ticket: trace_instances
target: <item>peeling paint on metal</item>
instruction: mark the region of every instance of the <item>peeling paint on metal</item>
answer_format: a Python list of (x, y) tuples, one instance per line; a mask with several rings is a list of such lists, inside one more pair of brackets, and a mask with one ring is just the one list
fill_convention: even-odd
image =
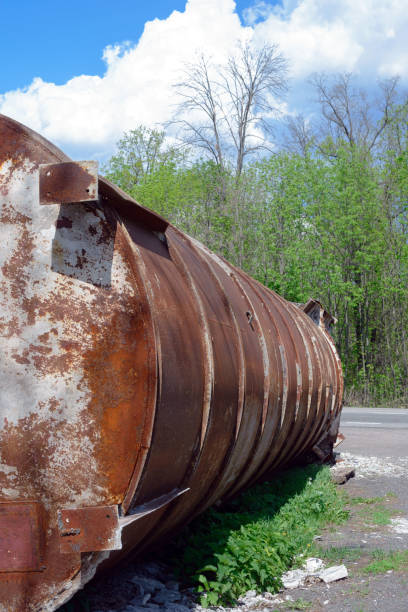
[[(341, 406), (343, 385), (340, 361), (328, 329), (333, 320), (318, 302), (309, 301), (304, 312), (247, 276), (100, 177), (98, 202), (40, 205), (39, 169), (43, 164), (78, 169), (63, 153), (24, 126), (0, 115), (0, 369), (0, 501), (14, 518), (20, 502), (41, 506), (41, 525), (36, 528), (44, 550), (44, 569), (32, 572), (0, 572), (0, 610), (55, 611), (101, 568), (105, 568), (133, 550), (140, 551), (217, 500), (231, 496), (245, 486), (312, 449), (324, 436), (334, 435)], [(90, 530), (81, 545), (83, 551), (108, 545), (119, 550), (79, 552), (72, 532), (72, 546), (61, 552), (58, 512), (69, 508), (73, 516), (82, 518)], [(118, 524), (105, 542), (90, 518), (108, 506), (118, 512)], [(82, 186), (67, 181), (59, 198), (56, 183), (52, 201), (71, 199), (67, 194), (83, 193)], [(21, 534), (20, 552), (30, 558), (30, 539)], [(11, 534), (19, 519), (3, 522)], [(139, 508), (149, 509), (130, 521)]]

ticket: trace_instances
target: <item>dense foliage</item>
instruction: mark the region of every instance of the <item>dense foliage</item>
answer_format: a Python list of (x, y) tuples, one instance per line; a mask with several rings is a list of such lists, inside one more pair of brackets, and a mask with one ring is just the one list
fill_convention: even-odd
[(211, 605), (234, 602), (237, 598), (248, 590), (277, 592), (282, 585), (280, 576), (311, 550), (314, 536), (324, 524), (343, 522), (349, 515), (343, 508), (344, 503), (331, 480), (328, 467), (309, 466), (305, 469), (291, 469), (270, 483), (258, 484), (218, 509), (210, 509), (182, 531), (170, 544), (166, 550), (166, 555), (173, 555), (173, 567), (183, 581), (195, 585), (202, 594), (202, 603)]
[[(327, 97), (321, 100), (321, 120), (318, 130), (300, 133), (299, 126), (291, 126), (292, 138), (266, 156), (249, 159), (238, 176), (233, 163), (220, 166), (213, 160), (198, 158), (193, 149), (167, 145), (165, 133), (140, 127), (126, 134), (106, 169), (107, 176), (146, 206), (155, 210), (266, 285), (292, 301), (305, 302), (309, 297), (318, 298), (338, 320), (334, 333), (344, 367), (346, 383), (346, 401), (367, 403), (408, 402), (406, 383), (408, 372), (408, 216), (408, 104), (392, 102), (395, 83), (387, 89), (384, 104), (374, 109), (372, 115), (350, 88), (350, 81), (342, 78), (330, 86), (321, 80), (317, 83)], [(330, 115), (325, 106), (327, 98), (337, 113)], [(339, 120), (344, 106), (344, 122)]]

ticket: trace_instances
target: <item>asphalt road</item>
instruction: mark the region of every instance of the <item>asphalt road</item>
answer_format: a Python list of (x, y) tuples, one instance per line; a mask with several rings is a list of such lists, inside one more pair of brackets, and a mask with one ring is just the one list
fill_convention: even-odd
[(408, 463), (408, 409), (390, 408), (374, 408), (347, 407), (343, 408), (339, 431), (345, 435), (345, 441), (337, 448), (340, 452), (345, 451), (353, 454), (367, 456), (376, 456), (382, 458), (392, 459), (397, 462), (401, 460)]
[[(351, 479), (343, 487), (350, 497), (381, 498), (386, 501), (380, 502), (387, 508), (395, 513), (392, 519), (408, 520), (408, 410), (395, 408), (373, 408), (345, 407), (342, 413), (340, 430), (345, 436), (345, 440), (336, 449), (340, 459), (356, 461), (356, 477)], [(406, 612), (408, 608), (408, 573), (403, 570), (397, 571), (385, 571), (376, 575), (365, 576), (354, 574), (354, 567), (358, 561), (346, 563), (350, 574), (349, 579), (342, 585), (340, 581), (331, 585), (331, 590), (326, 600), (330, 600), (326, 609), (332, 612), (354, 612), (358, 610), (373, 612), (384, 610), (391, 612)], [(329, 534), (330, 546), (359, 548), (364, 556), (364, 551), (377, 549), (390, 550), (408, 550), (408, 533), (396, 531), (389, 525), (380, 526), (376, 523), (370, 524), (368, 506), (362, 523), (363, 507), (357, 505), (349, 522), (339, 528), (335, 534)], [(308, 598), (315, 601), (319, 595), (311, 593)]]
[(349, 407), (344, 407), (342, 413), (340, 428), (349, 428), (347, 427), (359, 428), (396, 429), (408, 429), (408, 409), (388, 408), (371, 408)]

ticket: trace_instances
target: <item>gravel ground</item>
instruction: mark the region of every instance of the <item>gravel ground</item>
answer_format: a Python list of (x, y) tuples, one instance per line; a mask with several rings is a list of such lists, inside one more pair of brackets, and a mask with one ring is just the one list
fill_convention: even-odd
[[(373, 611), (408, 612), (408, 572), (391, 571), (376, 575), (366, 575), (360, 570), (371, 560), (370, 551), (379, 549), (386, 550), (408, 550), (408, 488), (405, 483), (408, 472), (408, 457), (364, 457), (345, 450), (340, 457), (355, 468), (356, 476), (340, 487), (352, 497), (385, 497), (381, 504), (393, 517), (390, 524), (379, 525), (372, 521), (371, 505), (359, 504), (351, 506), (351, 520), (332, 531), (328, 529), (320, 534), (315, 543), (324, 550), (334, 547), (348, 547), (358, 551), (353, 561), (346, 564), (349, 574), (348, 578), (326, 585), (320, 581), (293, 589), (285, 589), (277, 595), (265, 594), (256, 596), (252, 591), (242, 598), (234, 608), (212, 608), (220, 612), (227, 610), (234, 612), (295, 610), (304, 609), (314, 612), (325, 610), (332, 612), (369, 612)], [(137, 561), (123, 564), (107, 575), (96, 579), (72, 600), (73, 611), (87, 610), (94, 612), (140, 612), (148, 610), (157, 610), (177, 612), (201, 611), (192, 591), (184, 588), (175, 580), (170, 567), (162, 563)], [(341, 563), (332, 561), (325, 566)]]

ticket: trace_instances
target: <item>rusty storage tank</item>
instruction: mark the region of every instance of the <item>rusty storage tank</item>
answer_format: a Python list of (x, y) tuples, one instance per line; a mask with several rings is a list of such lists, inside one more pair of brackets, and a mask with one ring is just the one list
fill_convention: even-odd
[(218, 500), (231, 495), (272, 469), (280, 468), (336, 433), (342, 394), (341, 366), (326, 325), (332, 321), (317, 302), (309, 301), (304, 310), (286, 301), (214, 254), (96, 174), (96, 163), (70, 161), (60, 150), (21, 124), (0, 116), (1, 281), (0, 484), (0, 611), (55, 610), (93, 576), (97, 567), (147, 545)]

